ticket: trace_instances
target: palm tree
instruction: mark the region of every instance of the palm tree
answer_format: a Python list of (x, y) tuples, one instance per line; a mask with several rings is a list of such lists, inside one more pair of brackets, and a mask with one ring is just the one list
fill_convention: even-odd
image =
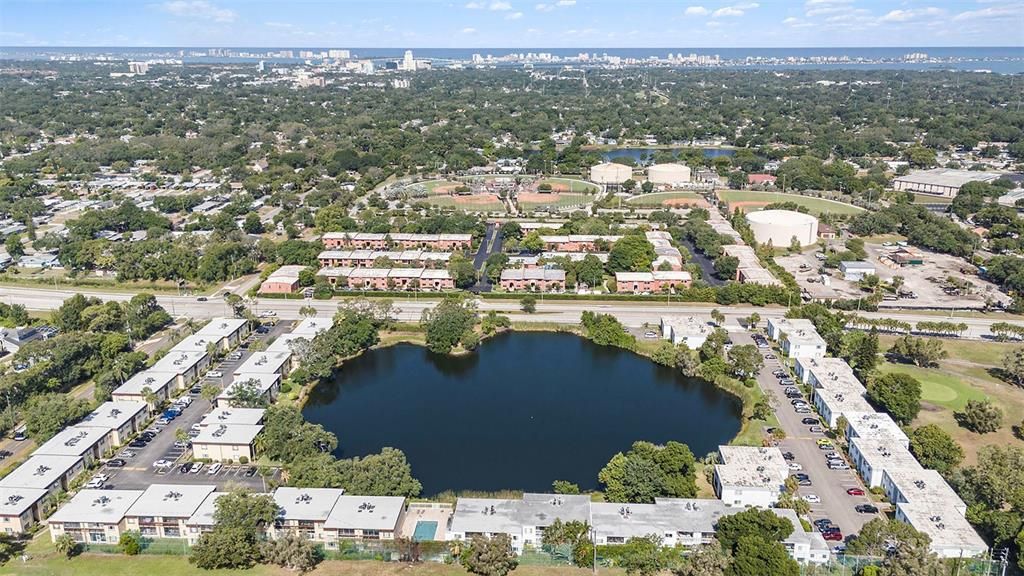
[(148, 405), (154, 409), (157, 407), (158, 399), (156, 393), (149, 387), (147, 386), (142, 388), (141, 392), (144, 399)]
[(317, 316), (317, 310), (312, 306), (306, 305), (299, 308), (299, 314), (304, 318), (309, 318)]

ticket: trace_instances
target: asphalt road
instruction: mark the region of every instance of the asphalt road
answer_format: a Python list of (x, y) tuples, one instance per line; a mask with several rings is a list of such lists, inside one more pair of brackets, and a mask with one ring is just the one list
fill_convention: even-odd
[[(872, 503), (869, 496), (850, 496), (845, 490), (858, 487), (868, 492), (854, 470), (831, 470), (827, 467), (825, 454), (830, 451), (842, 452), (837, 448), (822, 451), (815, 442), (827, 436), (821, 433), (810, 433), (810, 426), (802, 423), (803, 418), (811, 417), (820, 419), (816, 413), (799, 414), (784, 393), (785, 388), (772, 373), (779, 368), (791, 374), (790, 370), (782, 364), (779, 358), (765, 360), (765, 365), (758, 377), (758, 382), (761, 388), (772, 395), (775, 412), (781, 427), (786, 433), (786, 438), (778, 444), (782, 452), (791, 452), (795, 457), (793, 461), (801, 465), (801, 472), (808, 475), (812, 485), (799, 487), (799, 495), (815, 494), (822, 502), (811, 505), (811, 521), (827, 517), (840, 528), (844, 538), (857, 533), (866, 522), (876, 515), (859, 513), (854, 509), (856, 505)], [(813, 411), (813, 404), (805, 397), (801, 397), (810, 405)], [(772, 355), (782, 354), (777, 350), (771, 350)], [(768, 353), (768, 349), (762, 349), (762, 353)], [(746, 341), (734, 340), (741, 344)]]
[[(692, 314), (706, 317), (714, 305), (673, 303), (668, 296), (665, 301), (604, 303), (587, 301), (545, 301), (540, 294), (536, 314), (521, 314), (517, 300), (480, 300), (478, 308), (484, 312), (492, 310), (507, 314), (513, 321), (577, 324), (583, 310), (615, 315), (625, 326), (636, 327), (658, 324), (660, 316), (668, 314)], [(58, 308), (63, 300), (78, 292), (106, 300), (126, 301), (134, 294), (90, 291), (48, 290), (41, 287), (26, 288), (0, 286), (0, 302), (23, 304), (28, 310), (52, 310)], [(190, 296), (158, 295), (157, 301), (175, 317), (184, 316), (201, 319), (232, 315), (230, 308), (222, 299), (213, 297), (201, 302)], [(340, 301), (261, 299), (256, 300), (254, 312), (273, 310), (281, 319), (298, 319), (300, 307), (311, 306), (326, 315), (334, 314)], [(392, 300), (399, 310), (399, 320), (414, 322), (419, 320), (425, 308), (433, 307), (437, 301), (436, 296), (414, 295), (408, 298)], [(756, 312), (764, 319), (784, 316), (786, 307), (717, 306), (732, 324), (740, 318)], [(978, 339), (990, 335), (989, 325), (1006, 320), (1000, 314), (993, 314), (982, 318), (953, 318), (969, 327), (963, 338)], [(867, 318), (895, 318), (909, 322), (940, 320), (944, 317), (907, 311), (861, 312)], [(362, 293), (353, 291), (349, 293), (354, 297)]]

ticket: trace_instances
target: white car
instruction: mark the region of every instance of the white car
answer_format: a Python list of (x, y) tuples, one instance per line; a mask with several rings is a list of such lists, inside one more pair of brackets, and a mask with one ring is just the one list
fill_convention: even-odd
[(264, 311), (259, 314), (259, 317), (274, 317), (277, 315), (275, 311)]
[(209, 475), (213, 475), (217, 473), (222, 468), (222, 464), (220, 463), (214, 463), (208, 468), (207, 473)]
[(208, 378), (221, 378), (224, 376), (223, 372), (219, 371), (211, 371), (206, 374), (207, 379)]
[(104, 485), (105, 481), (97, 477), (89, 481), (85, 486), (85, 488), (90, 489), (100, 489)]
[(794, 462), (790, 462), (788, 465), (789, 469), (793, 471), (801, 471), (803, 466), (798, 463)]
[(173, 403), (185, 407), (190, 406), (193, 400), (192, 397), (186, 395), (179, 398)]
[(153, 466), (159, 468), (165, 468), (170, 467), (173, 463), (170, 461), (165, 459), (161, 459), (155, 462), (154, 462)]
[(644, 333), (644, 337), (653, 339), (658, 337), (657, 333), (652, 331), (648, 331)]
[(203, 468), (204, 467), (204, 463), (200, 462), (196, 462), (190, 471), (194, 474), (198, 474)]
[(817, 495), (813, 494), (802, 495), (803, 499), (808, 502), (813, 504), (820, 503), (821, 499)]
[(200, 431), (202, 427), (200, 423), (195, 423), (191, 425), (191, 430)]

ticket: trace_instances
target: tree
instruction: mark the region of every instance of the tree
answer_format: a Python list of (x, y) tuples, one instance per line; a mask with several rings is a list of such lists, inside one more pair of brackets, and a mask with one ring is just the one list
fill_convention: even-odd
[(189, 562), (202, 569), (247, 569), (252, 567), (261, 560), (259, 541), (255, 534), (239, 528), (221, 528), (216, 526), (213, 530), (202, 535), (196, 544), (192, 547)]
[(299, 409), (293, 406), (274, 404), (267, 408), (264, 418), (264, 429), (259, 437), (260, 451), (272, 460), (288, 464), (298, 459), (332, 451), (337, 447), (337, 439), (334, 434), (326, 430), (322, 426), (306, 422)]
[(643, 236), (632, 234), (622, 237), (613, 244), (608, 257), (608, 269), (612, 272), (643, 272), (651, 270), (652, 264), (657, 257), (653, 245)]
[(218, 498), (215, 504), (214, 518), (215, 526), (240, 529), (256, 533), (260, 533), (273, 523), (278, 516), (279, 508), (271, 496), (266, 494), (256, 494), (244, 489), (229, 492)]
[(28, 434), (38, 443), (44, 442), (59, 432), (67, 426), (87, 415), (90, 411), (89, 405), (85, 400), (70, 398), (63, 394), (55, 393), (37, 395), (29, 399), (23, 410), (23, 416)]
[(512, 548), (511, 541), (507, 534), (498, 534), (489, 538), (475, 535), (459, 556), (462, 565), (468, 572), (482, 576), (505, 576), (517, 568), (518, 564), (518, 559)]
[(693, 548), (686, 560), (682, 565), (673, 570), (676, 576), (725, 576), (731, 562), (730, 556), (722, 550), (721, 546), (714, 544), (705, 544)]
[(69, 559), (76, 555), (79, 550), (79, 545), (70, 534), (65, 533), (58, 537), (54, 542), (55, 549), (57, 553), (62, 555)]
[(724, 280), (735, 280), (740, 260), (736, 257), (727, 255), (722, 255), (714, 259), (713, 267), (717, 276)]
[(598, 475), (598, 479), (605, 487), (605, 499), (615, 502), (652, 503), (656, 497), (693, 497), (696, 493), (695, 475), (696, 471), (696, 459), (688, 447), (682, 443), (671, 441), (660, 447), (649, 442), (637, 441), (627, 453), (616, 453)]
[(920, 410), (921, 392), (921, 384), (916, 378), (904, 373), (895, 372), (886, 374), (870, 382), (867, 388), (867, 397), (870, 401), (881, 409), (886, 411), (894, 420), (902, 424), (909, 424), (916, 416)]
[(455, 253), (450, 258), (448, 264), (448, 271), (451, 276), (456, 287), (464, 289), (473, 285), (477, 280), (476, 270), (471, 260), (459, 253)]
[(646, 181), (641, 184), (641, 190), (644, 194), (648, 194), (654, 191), (654, 185), (651, 181)]
[(1001, 373), (1005, 379), (1019, 386), (1024, 386), (1024, 348), (1018, 347), (1005, 354), (1001, 363)]
[(622, 188), (625, 192), (630, 193), (636, 188), (637, 182), (632, 179), (626, 179), (622, 184)]
[(282, 537), (264, 543), (262, 547), (262, 553), (264, 561), (274, 564), (293, 571), (306, 572), (313, 569), (322, 559), (321, 552), (313, 542), (293, 533), (290, 533)]
[(800, 566), (788, 553), (781, 543), (769, 540), (764, 537), (756, 535), (748, 535), (740, 538), (734, 547), (732, 563), (727, 574), (734, 576), (745, 576), (759, 574), (778, 576), (800, 576)]
[(600, 287), (604, 280), (604, 266), (597, 256), (588, 253), (581, 261), (575, 264), (575, 271), (578, 284), (582, 284), (592, 288)]
[(843, 335), (839, 356), (846, 361), (853, 369), (856, 376), (862, 381), (870, 381), (869, 377), (877, 366), (879, 349), (879, 341), (877, 331), (873, 328), (870, 332), (853, 331)]
[(900, 542), (895, 549), (884, 558), (880, 571), (882, 576), (915, 576), (934, 575), (942, 573), (942, 563), (936, 554), (930, 551), (928, 546), (910, 542)]
[(934, 423), (915, 428), (910, 435), (910, 449), (921, 465), (926, 468), (936, 470), (946, 476), (955, 469), (964, 458), (964, 452), (961, 446), (946, 432)]
[(304, 318), (312, 318), (317, 316), (318, 312), (316, 308), (310, 305), (307, 305), (300, 307), (299, 312), (300, 316)]
[(577, 484), (562, 480), (555, 480), (552, 484), (552, 491), (557, 494), (562, 494), (571, 495), (580, 494), (580, 489)]
[(538, 231), (533, 230), (524, 237), (520, 243), (520, 248), (531, 253), (539, 253), (543, 251), (545, 247), (545, 244)]
[(936, 364), (939, 360), (947, 357), (948, 353), (943, 348), (942, 340), (905, 335), (895, 341), (889, 352), (894, 355), (902, 357), (920, 367), (927, 367)]
[(462, 341), (467, 332), (471, 331), (477, 319), (475, 306), (472, 301), (456, 296), (449, 296), (432, 308), (425, 309), (422, 314), (421, 323), (425, 330), (425, 339), (428, 349), (439, 354), (445, 354)]
[(645, 537), (632, 537), (623, 545), (619, 558), (618, 565), (623, 568), (627, 575), (652, 576), (660, 571), (665, 567), (661, 548), (661, 540), (659, 536), (653, 534)]
[(509, 260), (508, 255), (500, 252), (490, 254), (485, 262), (485, 266), (487, 277), (491, 283), (496, 283), (500, 282), (500, 277), (503, 270), (508, 266)]
[(930, 538), (907, 523), (885, 517), (877, 517), (866, 523), (861, 529), (857, 538), (847, 542), (847, 553), (852, 555), (871, 556), (884, 556), (888, 553), (890, 546), (908, 543), (914, 546), (923, 546), (927, 548), (930, 544)]
[(25, 254), (24, 248), (19, 234), (10, 234), (5, 241), (5, 248), (10, 257), (15, 260), (21, 257)]
[(718, 309), (716, 308), (711, 310), (710, 315), (711, 319), (716, 325), (720, 327), (725, 324), (726, 319), (725, 315)]
[(786, 538), (793, 532), (794, 528), (791, 522), (769, 510), (757, 508), (750, 508), (734, 514), (724, 516), (718, 521), (716, 537), (723, 548), (732, 551), (742, 538), (752, 536), (759, 536), (769, 541), (780, 542)]
[(262, 234), (264, 231), (264, 227), (257, 213), (251, 211), (245, 218), (243, 222), (242, 229), (248, 234)]
[(627, 332), (621, 323), (614, 316), (607, 314), (596, 314), (586, 309), (581, 315), (581, 321), (586, 337), (598, 345), (613, 346), (629, 349), (634, 349), (636, 342), (635, 337)]
[(954, 412), (954, 417), (960, 426), (978, 434), (984, 434), (998, 431), (1002, 427), (1003, 411), (989, 399), (981, 401), (977, 400), (968, 400), (963, 410)]
[(217, 384), (211, 383), (204, 383), (200, 390), (200, 397), (205, 400), (212, 403), (221, 393), (221, 388)]
[(730, 372), (735, 378), (744, 379), (755, 376), (760, 371), (764, 364), (764, 358), (758, 349), (753, 344), (733, 346), (727, 353), (727, 358), (730, 368)]
[(761, 319), (760, 315), (755, 312), (750, 314), (748, 318), (748, 328), (752, 330), (756, 329)]
[(524, 295), (520, 300), (520, 305), (522, 311), (528, 314), (532, 314), (536, 312), (536, 304), (537, 300), (535, 296), (531, 295)]
[(121, 534), (118, 544), (119, 549), (126, 555), (132, 556), (140, 554), (141, 548), (140, 536), (137, 532), (128, 531)]

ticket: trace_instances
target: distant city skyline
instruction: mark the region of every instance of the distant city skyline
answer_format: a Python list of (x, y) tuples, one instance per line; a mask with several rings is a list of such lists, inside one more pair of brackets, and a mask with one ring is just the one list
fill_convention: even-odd
[(598, 49), (672, 47), (727, 48), (1024, 46), (1024, 2), (1017, 0), (763, 0), (759, 2), (736, 0), (639, 1), (581, 0), (346, 1), (178, 0), (136, 1), (126, 0), (0, 0), (0, 45), (35, 47), (107, 46), (112, 47), (333, 47), (393, 48), (404, 47), (481, 49), (550, 47)]

